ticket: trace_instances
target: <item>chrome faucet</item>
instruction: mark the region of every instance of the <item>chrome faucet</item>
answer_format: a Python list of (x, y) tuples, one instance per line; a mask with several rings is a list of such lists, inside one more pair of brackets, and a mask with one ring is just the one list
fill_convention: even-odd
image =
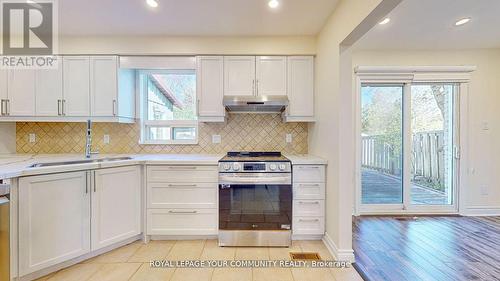
[(93, 152), (91, 148), (92, 146), (92, 139), (91, 134), (92, 130), (91, 128), (92, 124), (91, 120), (87, 120), (87, 127), (86, 138), (85, 157), (87, 158), (91, 158), (91, 155), (100, 153), (97, 151)]

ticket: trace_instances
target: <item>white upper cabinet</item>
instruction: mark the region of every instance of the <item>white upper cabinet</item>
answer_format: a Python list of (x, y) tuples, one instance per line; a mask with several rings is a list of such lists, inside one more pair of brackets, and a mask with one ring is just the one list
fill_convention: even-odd
[(63, 98), (63, 64), (61, 62), (56, 69), (44, 69), (36, 70), (35, 77), (36, 99), (36, 116), (62, 116), (63, 112), (62, 104)]
[(7, 97), (8, 99), (7, 92), (7, 81), (8, 77), (7, 70), (4, 70), (0, 69), (0, 117), (3, 116), (7, 115), (7, 108), (6, 110), (7, 104)]
[(266, 96), (287, 96), (287, 58), (284, 56), (258, 56), (256, 59), (256, 81), (257, 95)]
[(118, 98), (117, 79), (118, 61), (116, 56), (96, 56), (90, 58), (90, 79), (91, 89), (90, 93), (91, 109), (91, 115), (94, 117), (101, 117), (118, 116)]
[(35, 70), (8, 70), (7, 95), (7, 104), (6, 108), (9, 116), (31, 116), (35, 115)]
[(223, 104), (224, 87), (223, 56), (199, 56), (197, 59), (197, 86), (198, 108), (198, 120), (205, 122), (224, 122), (225, 110)]
[(314, 58), (311, 56), (290, 56), (288, 59), (288, 73), (287, 77), (288, 85), (287, 89), (289, 101), (289, 104), (284, 115), (284, 120), (292, 122), (314, 122)]
[(90, 72), (89, 70), (90, 58), (86, 56), (66, 56), (63, 60), (63, 81), (64, 97), (63, 104), (64, 110), (63, 115), (68, 116), (90, 116), (90, 100), (89, 96), (90, 92), (90, 87), (89, 83), (90, 79)]
[(137, 166), (127, 166), (123, 167), (104, 169), (100, 169), (93, 172), (92, 199), (92, 240), (92, 251), (94, 251), (135, 236), (141, 233), (141, 179), (140, 168)]
[(255, 56), (224, 56), (224, 95), (229, 96), (251, 96), (256, 94), (255, 86)]

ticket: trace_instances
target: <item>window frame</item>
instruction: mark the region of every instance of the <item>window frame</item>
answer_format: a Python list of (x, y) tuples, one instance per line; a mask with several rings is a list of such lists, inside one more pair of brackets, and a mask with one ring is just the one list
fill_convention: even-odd
[[(139, 92), (140, 106), (140, 137), (139, 144), (147, 144), (156, 145), (160, 144), (179, 145), (195, 145), (199, 143), (199, 128), (197, 96), (196, 83), (196, 78), (195, 81), (195, 89), (194, 93), (195, 107), (195, 120), (148, 120), (148, 84), (145, 79), (146, 75), (155, 74), (193, 74), (197, 74), (196, 69), (141, 69), (136, 72), (137, 91)], [(171, 128), (171, 140), (152, 140), (148, 138), (148, 127), (167, 127)], [(174, 128), (194, 128), (195, 132), (195, 139), (173, 139)]]

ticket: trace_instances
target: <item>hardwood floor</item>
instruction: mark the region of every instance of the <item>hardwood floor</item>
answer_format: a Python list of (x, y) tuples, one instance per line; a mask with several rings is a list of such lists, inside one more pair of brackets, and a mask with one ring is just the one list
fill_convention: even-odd
[(500, 217), (486, 217), (422, 216), (415, 219), (408, 217), (365, 216), (353, 218), (353, 246), (356, 257), (356, 269), (369, 280), (393, 280), (397, 281), (410, 280), (500, 280)]

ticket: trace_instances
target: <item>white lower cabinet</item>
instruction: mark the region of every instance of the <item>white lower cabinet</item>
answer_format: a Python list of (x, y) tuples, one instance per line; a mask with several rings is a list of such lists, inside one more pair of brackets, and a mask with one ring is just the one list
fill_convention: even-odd
[(76, 172), (36, 176), (20, 178), (19, 184), (19, 274), (22, 276), (77, 257), (90, 252), (90, 192), (88, 182), (88, 174), (84, 171)]
[(141, 233), (141, 172), (138, 166), (122, 167), (25, 177), (19, 179), (18, 241), (19, 245), (19, 276), (23, 276), (81, 256), (102, 248), (125, 240)]
[(126, 167), (103, 169), (93, 171), (92, 206), (92, 251), (97, 250), (140, 234), (141, 230), (140, 218), (141, 214), (141, 179), (139, 166), (128, 166)]
[(292, 231), (295, 239), (319, 239), (324, 235), (325, 229), (325, 165), (293, 165), (293, 216)]
[(147, 223), (148, 227), (147, 231), (148, 235), (216, 235), (218, 231), (217, 213), (218, 209), (149, 209), (147, 212)]
[(146, 235), (216, 235), (218, 231), (218, 208), (217, 204), (218, 196), (218, 171), (217, 166), (190, 166), (178, 165), (174, 166), (147, 166), (147, 228)]

